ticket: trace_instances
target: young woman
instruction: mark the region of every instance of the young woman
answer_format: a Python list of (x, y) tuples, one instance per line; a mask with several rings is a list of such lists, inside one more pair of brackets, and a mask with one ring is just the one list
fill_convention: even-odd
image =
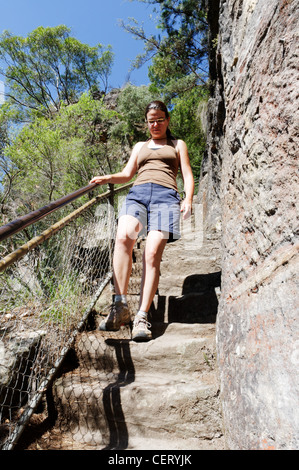
[[(134, 147), (130, 158), (124, 169), (120, 172), (115, 174), (102, 176), (95, 176), (89, 183), (106, 184), (121, 184), (130, 181), (137, 172), (137, 177), (128, 195), (119, 215), (113, 262), (113, 273), (115, 293), (115, 300), (107, 319), (100, 324), (100, 330), (118, 330), (122, 324), (128, 324), (131, 320), (126, 298), (128, 285), (132, 267), (132, 251), (138, 235), (142, 229), (146, 229), (147, 233), (146, 245), (143, 257), (143, 273), (141, 285), (139, 310), (133, 322), (132, 339), (136, 341), (146, 341), (152, 338), (147, 315), (158, 286), (160, 266), (163, 251), (167, 242), (171, 242), (180, 238), (179, 223), (181, 211), (184, 218), (190, 217), (194, 188), (194, 181), (189, 159), (187, 147), (184, 141), (173, 139), (168, 128), (170, 119), (168, 111), (164, 103), (160, 101), (153, 101), (146, 108), (145, 115), (151, 137), (148, 141), (137, 143)], [(184, 182), (185, 198), (180, 204), (180, 197), (177, 191), (176, 179), (179, 166)]]

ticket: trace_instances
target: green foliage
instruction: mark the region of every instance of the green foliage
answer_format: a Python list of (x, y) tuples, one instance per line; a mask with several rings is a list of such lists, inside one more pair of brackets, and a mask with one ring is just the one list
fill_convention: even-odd
[(113, 56), (109, 46), (106, 50), (101, 44), (91, 47), (70, 36), (70, 29), (63, 25), (52, 28), (39, 27), (25, 38), (14, 36), (6, 31), (0, 36), (0, 60), (7, 65), (0, 71), (5, 77), (8, 91), (7, 100), (0, 108), (0, 179), (0, 224), (5, 223), (19, 214), (28, 212), (88, 184), (92, 176), (119, 171), (128, 159), (134, 144), (138, 141), (147, 139), (149, 135), (144, 118), (144, 111), (147, 104), (154, 99), (163, 99), (171, 111), (171, 131), (176, 137), (186, 141), (195, 178), (198, 179), (205, 142), (199, 111), (208, 98), (205, 83), (207, 74), (206, 65), (207, 50), (206, 45), (207, 26), (203, 2), (195, 0), (143, 0), (158, 7), (160, 16), (158, 26), (163, 35), (147, 37), (143, 28), (133, 19), (131, 25), (124, 26), (131, 34), (145, 42), (145, 53), (136, 58), (135, 67), (152, 58), (152, 64), (149, 68), (150, 87), (129, 85), (120, 90), (108, 93), (108, 80)]
[(190, 160), (195, 180), (198, 180), (200, 173), (201, 162), (205, 147), (205, 142), (206, 140), (201, 120), (200, 112), (201, 104), (207, 100), (208, 96), (207, 90), (203, 87), (197, 87), (186, 92), (181, 96), (172, 100), (173, 105), (173, 109), (171, 113), (171, 129), (172, 133), (185, 141), (188, 147), (190, 158)]
[[(194, 86), (198, 84), (205, 84), (208, 77), (207, 48), (207, 44), (208, 24), (206, 20), (206, 2), (202, 0), (137, 0), (146, 3), (159, 6), (154, 10), (159, 13), (158, 28), (163, 34), (147, 36), (143, 26), (140, 26), (133, 18), (129, 24), (121, 23), (124, 29), (128, 31), (138, 39), (144, 41), (144, 53), (138, 56), (132, 66), (138, 68), (149, 60), (152, 60), (152, 65), (149, 74), (152, 84), (159, 88), (163, 87), (171, 80), (175, 79), (179, 81), (188, 75), (193, 75)], [(182, 89), (182, 83), (178, 85)], [(174, 82), (172, 87), (175, 91)]]
[(22, 194), (26, 193), (36, 197), (41, 189), (47, 194), (50, 201), (57, 180), (59, 179), (59, 175), (55, 163), (59, 157), (60, 141), (60, 130), (54, 127), (46, 120), (38, 118), (29, 126), (24, 127), (8, 150), (7, 155), (12, 163), (19, 169), (19, 174), (16, 182), (22, 189)]
[[(3, 181), (3, 188), (7, 188), (9, 184), (9, 178), (14, 168), (14, 183), (10, 196), (16, 200), (20, 209), (25, 204), (24, 212), (28, 212), (28, 207), (32, 210), (88, 184), (92, 176), (119, 171), (128, 159), (133, 145), (139, 140), (148, 138), (147, 129), (144, 120), (144, 109), (153, 96), (147, 87), (137, 87), (129, 85), (117, 93), (116, 109), (110, 109), (104, 97), (99, 100), (95, 100), (90, 93), (84, 93), (76, 104), (68, 105), (62, 104), (59, 113), (55, 113), (52, 117), (38, 116), (30, 123), (20, 129), (5, 150), (6, 161), (9, 161), (10, 166)], [(103, 192), (106, 188), (100, 187)]]
[(6, 78), (6, 85), (9, 89), (7, 97), (18, 110), (19, 119), (25, 119), (32, 118), (36, 113), (49, 116), (55, 111), (59, 111), (61, 103), (71, 104), (77, 101), (83, 92), (89, 90), (107, 90), (107, 81), (111, 69), (113, 56), (109, 46), (106, 51), (100, 43), (94, 47), (83, 44), (76, 39), (70, 36), (70, 29), (63, 25), (55, 27), (39, 27), (30, 33), (27, 38), (12, 35), (9, 31), (4, 31), (0, 38), (0, 59), (6, 64), (5, 68), (0, 69), (0, 73)]
[(48, 202), (87, 184), (93, 174), (100, 172), (104, 173), (110, 170), (107, 163), (106, 144), (109, 120), (114, 121), (117, 117), (117, 113), (106, 109), (102, 100), (93, 100), (90, 94), (83, 94), (76, 104), (61, 107), (60, 112), (54, 115), (51, 119), (44, 117), (38, 117), (30, 124), (22, 128), (12, 143), (7, 149), (6, 153), (12, 163), (20, 170), (16, 183), (20, 190), (19, 197), (26, 199), (30, 196), (38, 205)]
[(127, 139), (123, 143), (127, 143), (131, 146), (138, 141), (145, 140), (149, 137), (147, 127), (145, 124), (145, 117), (144, 113), (147, 105), (151, 101), (160, 97), (160, 94), (153, 92), (146, 86), (139, 86), (127, 85), (119, 94), (117, 105), (118, 110), (121, 116), (121, 120), (113, 130), (112, 137), (119, 139)]

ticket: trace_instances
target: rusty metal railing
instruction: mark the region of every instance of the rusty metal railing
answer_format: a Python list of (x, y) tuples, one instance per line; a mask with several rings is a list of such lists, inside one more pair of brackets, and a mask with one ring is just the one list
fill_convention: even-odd
[[(95, 184), (91, 184), (86, 186), (57, 200), (52, 202), (45, 206), (37, 210), (31, 212), (7, 224), (0, 227), (0, 241), (10, 237), (14, 234), (35, 223), (48, 215), (70, 203), (95, 189), (99, 185)], [(108, 197), (113, 197), (113, 195), (132, 186), (132, 182), (115, 189), (111, 184), (109, 191), (106, 192), (99, 195), (95, 198), (88, 202), (89, 206), (97, 202), (101, 199)]]

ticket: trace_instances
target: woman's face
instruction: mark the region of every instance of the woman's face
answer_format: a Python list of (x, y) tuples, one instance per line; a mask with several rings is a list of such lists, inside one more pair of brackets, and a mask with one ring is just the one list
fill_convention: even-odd
[(166, 132), (169, 124), (170, 118), (166, 118), (165, 113), (164, 111), (157, 109), (150, 109), (148, 113), (147, 114), (147, 121), (149, 130), (153, 139), (161, 139), (166, 138)]

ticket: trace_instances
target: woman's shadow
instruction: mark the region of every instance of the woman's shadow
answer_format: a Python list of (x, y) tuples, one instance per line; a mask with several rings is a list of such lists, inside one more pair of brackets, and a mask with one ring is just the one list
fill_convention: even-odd
[(108, 385), (103, 391), (103, 404), (105, 415), (109, 429), (110, 436), (109, 439), (109, 444), (102, 450), (121, 449), (126, 449), (128, 445), (129, 437), (121, 402), (121, 388), (135, 381), (135, 370), (130, 351), (130, 340), (107, 339), (106, 343), (110, 346), (114, 347), (119, 368), (119, 372), (116, 380)]
[[(168, 324), (176, 322), (181, 323), (215, 323), (218, 310), (218, 298), (221, 286), (221, 272), (215, 272), (204, 274), (194, 274), (186, 277), (182, 287), (182, 292), (180, 296), (161, 296), (158, 292), (156, 304), (152, 304), (150, 311), (153, 328), (153, 337), (161, 336), (167, 328)], [(165, 322), (165, 314), (167, 311), (167, 322)]]
[[(170, 297), (158, 296), (158, 301), (156, 306), (152, 305), (151, 310), (153, 339), (162, 335), (166, 329), (168, 324), (173, 322), (196, 323), (215, 323), (218, 309), (218, 300), (216, 288), (220, 288), (221, 282), (221, 272), (206, 274), (195, 274), (186, 278), (183, 285), (181, 297), (168, 296)], [(110, 383), (103, 391), (103, 403), (105, 415), (109, 430), (109, 444), (102, 450), (121, 449), (125, 449), (128, 447), (129, 437), (124, 414), (122, 409), (121, 400), (121, 388), (126, 386), (135, 381), (135, 370), (130, 349), (130, 339), (107, 339), (106, 344), (114, 348), (119, 370), (119, 372), (114, 382)], [(166, 308), (168, 311), (168, 322), (163, 321)]]

